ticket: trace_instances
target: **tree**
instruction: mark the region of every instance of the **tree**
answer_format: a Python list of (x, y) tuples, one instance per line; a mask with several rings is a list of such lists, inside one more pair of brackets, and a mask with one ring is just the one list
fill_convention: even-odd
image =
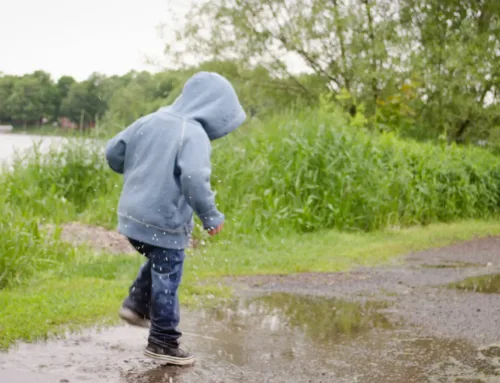
[[(237, 60), (251, 66), (265, 68), (272, 78), (290, 79), (308, 95), (313, 98), (326, 91), (353, 116), (362, 108), (371, 126), (383, 129), (402, 129), (421, 138), (436, 137), (445, 133), (452, 139), (461, 142), (476, 135), (485, 134), (497, 124), (500, 38), (500, 3), (496, 0), (475, 0), (466, 2), (461, 0), (278, 0), (270, 2), (262, 0), (209, 0), (196, 4), (188, 15), (197, 14), (197, 18), (187, 18), (185, 26), (178, 34), (175, 45), (167, 45), (167, 52), (183, 59), (195, 54), (199, 60)], [(305, 82), (305, 77), (296, 73), (311, 73), (325, 85), (318, 89)]]
[(56, 102), (54, 114), (55, 121), (60, 115), (62, 103), (67, 96), (72, 86), (76, 81), (73, 77), (69, 76), (62, 76), (58, 81), (56, 85), (57, 91)]
[(55, 99), (55, 89), (49, 74), (41, 71), (37, 71), (32, 74), (23, 76), (13, 81), (13, 85), (10, 90), (10, 93), (6, 101), (6, 109), (12, 120), (22, 120), (25, 126), (30, 122), (35, 122), (39, 124), (42, 118), (48, 116), (52, 116)]
[(500, 83), (500, 3), (495, 0), (478, 0), (465, 2), (458, 0), (432, 1), (406, 0), (401, 10), (402, 24), (412, 35), (412, 45), (410, 60), (413, 75), (422, 85), (419, 89), (420, 98), (415, 106), (421, 125), (428, 127), (427, 131), (439, 134), (445, 133), (454, 141), (463, 142), (468, 138), (487, 137), (487, 132), (498, 122), (498, 90)]
[[(377, 104), (376, 100), (385, 92), (390, 91), (399, 79), (395, 74), (401, 56), (391, 48), (399, 39), (397, 32), (397, 10), (392, 1), (353, 0), (349, 1), (335, 0), (281, 0), (270, 2), (262, 0), (218, 0), (204, 2), (192, 11), (203, 16), (194, 20), (189, 20), (181, 35), (187, 43), (186, 51), (195, 52), (209, 58), (245, 60), (267, 69), (273, 77), (292, 79), (307, 94), (317, 96), (318, 92), (330, 91), (335, 93), (345, 88), (352, 96), (352, 102), (347, 107), (353, 116), (356, 112), (356, 105), (362, 102), (369, 104), (369, 112), (374, 115)], [(325, 89), (313, 89), (298, 78), (291, 67), (292, 62), (306, 73), (313, 73), (324, 80)]]
[(2, 75), (0, 78), (0, 122), (8, 122), (11, 120), (11, 116), (8, 103), (8, 99), (12, 92), (12, 88), (13, 88), (16, 77), (14, 76), (6, 76)]
[(62, 102), (61, 109), (61, 113), (71, 119), (72, 121), (81, 125), (95, 122), (96, 117), (102, 117), (107, 109), (107, 103), (112, 93), (112, 89), (109, 89), (110, 85), (105, 76), (95, 73), (90, 76), (89, 79), (79, 83), (76, 82), (71, 85), (68, 93)]
[(161, 106), (167, 104), (172, 92), (180, 89), (181, 82), (178, 80), (184, 76), (174, 72), (161, 72), (154, 75), (144, 72), (128, 72), (122, 80), (122, 86), (117, 88), (112, 94), (108, 103), (108, 109), (106, 113), (107, 120), (114, 120), (122, 125), (129, 124), (139, 117), (152, 112)]
[(146, 88), (142, 86), (137, 82), (133, 81), (123, 88), (118, 91), (114, 92), (109, 101), (107, 113), (107, 117), (114, 120), (122, 125), (127, 125), (142, 116), (152, 112), (150, 103), (152, 102), (152, 98), (148, 96)]

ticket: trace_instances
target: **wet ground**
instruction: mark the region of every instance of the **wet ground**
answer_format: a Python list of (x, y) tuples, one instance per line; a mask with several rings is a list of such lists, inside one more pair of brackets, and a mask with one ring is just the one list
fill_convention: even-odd
[(217, 308), (183, 313), (182, 328), (185, 332), (184, 343), (198, 358), (197, 364), (189, 369), (164, 366), (141, 356), (148, 331), (124, 326), (100, 330), (90, 330), (59, 340), (30, 345), (23, 343), (6, 354), (0, 354), (0, 382), (121, 382), (125, 383), (252, 382), (338, 382), (403, 383), (438, 382), (483, 383), (500, 382), (500, 238), (488, 238), (437, 250), (413, 254), (395, 264), (373, 269), (359, 269), (350, 273), (310, 274), (238, 278), (227, 280), (238, 288), (238, 298)]
[[(70, 222), (59, 226), (61, 238), (64, 241), (76, 245), (86, 244), (98, 253), (113, 254), (137, 254), (136, 250), (135, 250), (126, 238), (114, 230), (109, 230), (99, 226), (89, 225), (76, 222)], [(44, 228), (51, 232), (54, 230), (54, 225), (45, 225)]]

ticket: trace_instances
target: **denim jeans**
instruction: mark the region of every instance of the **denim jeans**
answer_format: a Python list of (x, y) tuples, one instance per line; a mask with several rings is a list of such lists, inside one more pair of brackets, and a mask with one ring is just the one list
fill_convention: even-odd
[(124, 302), (124, 306), (151, 320), (150, 332), (148, 341), (159, 346), (178, 347), (178, 340), (182, 334), (177, 328), (180, 320), (180, 315), (178, 293), (178, 288), (181, 282), (185, 254), (183, 249), (179, 250), (162, 248), (129, 239), (130, 243), (134, 246), (136, 250), (147, 258), (146, 262), (141, 268), (136, 279), (130, 288), (129, 295)]

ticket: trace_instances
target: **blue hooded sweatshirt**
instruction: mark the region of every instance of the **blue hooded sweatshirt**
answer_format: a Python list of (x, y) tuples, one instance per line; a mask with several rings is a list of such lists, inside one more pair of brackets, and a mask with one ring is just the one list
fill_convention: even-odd
[(224, 215), (218, 211), (210, 183), (211, 165), (210, 161), (211, 145), (210, 141), (223, 137), (239, 127), (246, 120), (246, 115), (230, 82), (216, 73), (200, 72), (189, 79), (184, 86), (182, 93), (172, 105), (139, 119), (108, 142), (106, 148), (106, 158), (110, 167), (116, 172), (124, 175), (124, 184), (118, 207), (119, 232), (127, 237), (149, 244), (166, 248), (177, 249), (186, 248), (193, 226), (193, 211), (199, 216), (206, 231), (216, 227), (224, 222)]

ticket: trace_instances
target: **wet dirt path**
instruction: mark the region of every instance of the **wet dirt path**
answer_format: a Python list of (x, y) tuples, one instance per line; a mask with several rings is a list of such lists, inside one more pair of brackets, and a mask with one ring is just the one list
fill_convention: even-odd
[(500, 382), (500, 242), (500, 238), (488, 238), (437, 250), (413, 254), (395, 264), (373, 269), (357, 269), (350, 273), (312, 274), (239, 278), (227, 280), (239, 288), (238, 298), (220, 307), (196, 312), (184, 312), (182, 326), (185, 333), (183, 341), (198, 357), (197, 364), (189, 369), (164, 366), (141, 356), (148, 331), (125, 326), (99, 330), (89, 330), (47, 343), (23, 344), (0, 356), (0, 382), (121, 382), (125, 383), (252, 382), (336, 382), (405, 383), (438, 382), (483, 383)]

